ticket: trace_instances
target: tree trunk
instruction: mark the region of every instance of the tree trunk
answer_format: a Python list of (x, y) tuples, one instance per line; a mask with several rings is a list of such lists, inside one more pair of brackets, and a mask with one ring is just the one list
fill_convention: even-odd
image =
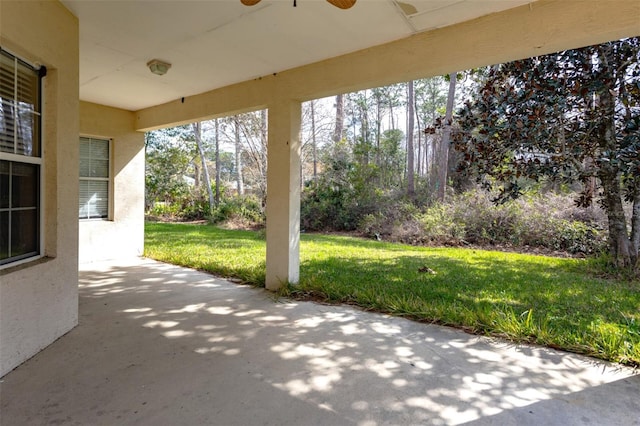
[(431, 190), (431, 194), (437, 192), (438, 172), (437, 164), (438, 156), (438, 139), (437, 135), (432, 135), (430, 142), (430, 148), (428, 160), (429, 166), (429, 181)]
[(632, 256), (631, 260), (633, 265), (638, 266), (638, 257), (640, 246), (640, 182), (636, 180), (636, 186), (633, 201), (631, 223), (631, 250)]
[(368, 109), (367, 100), (365, 99), (364, 101), (359, 103), (359, 107), (361, 119), (361, 142), (363, 150), (362, 151), (362, 164), (368, 167), (369, 163), (369, 130)]
[[(605, 209), (608, 217), (609, 237), (609, 249), (616, 266), (624, 268), (635, 268), (638, 252), (628, 234), (626, 217), (623, 207), (621, 186), (619, 169), (615, 162), (609, 161), (601, 161), (598, 173), (603, 188)], [(600, 146), (603, 152), (613, 152), (617, 143), (616, 139), (614, 118), (615, 102), (611, 93), (607, 90), (602, 90), (599, 97), (596, 101), (598, 107), (608, 112), (599, 127)]]
[(237, 195), (240, 196), (244, 194), (242, 167), (241, 153), (242, 151), (241, 147), (240, 128), (240, 123), (239, 116), (236, 115), (234, 118), (235, 138), (235, 159), (236, 177)]
[(381, 133), (381, 121), (382, 117), (381, 104), (382, 100), (379, 91), (375, 91), (376, 107), (376, 134), (375, 139), (376, 143), (375, 164), (379, 169), (381, 165), (381, 149), (380, 145)]
[(201, 177), (200, 166), (199, 166), (194, 158), (193, 164), (194, 168), (194, 188), (199, 191), (201, 184)]
[(219, 135), (219, 120), (217, 117), (215, 120), (215, 151), (216, 149), (215, 158), (216, 175), (215, 178), (215, 203), (217, 207), (220, 203), (220, 182), (221, 178), (220, 163)]
[(394, 108), (393, 110), (394, 103), (392, 102), (391, 101), (389, 105), (390, 121), (391, 129), (395, 129), (396, 127), (395, 123)]
[(443, 126), (442, 136), (438, 166), (438, 180), (437, 197), (439, 201), (443, 202), (445, 198), (448, 169), (449, 150), (451, 129), (453, 109), (457, 76), (455, 72), (449, 75), (450, 79), (448, 95), (446, 107), (444, 127)]
[(626, 219), (625, 213), (623, 208), (619, 178), (616, 167), (607, 164), (603, 164), (600, 169), (599, 175), (602, 184), (604, 195), (604, 204), (608, 219), (609, 235), (609, 247), (610, 253), (618, 267), (632, 267), (632, 257), (637, 258), (637, 253), (632, 253), (632, 247), (631, 242), (628, 237)]
[(414, 118), (415, 114), (414, 109), (414, 82), (409, 80), (408, 85), (407, 114), (408, 123), (407, 128), (407, 195), (412, 198), (415, 196), (414, 169), (415, 169), (414, 162)]
[(416, 124), (418, 129), (417, 136), (418, 134), (417, 140), (417, 144), (416, 157), (417, 161), (416, 168), (416, 174), (418, 177), (421, 176), (422, 168), (422, 144), (423, 128), (421, 123), (419, 114), (415, 114), (416, 120)]
[(340, 94), (336, 96), (336, 115), (334, 133), (332, 138), (334, 143), (339, 142), (342, 138), (344, 123), (344, 101), (343, 96), (344, 95)]
[(197, 122), (192, 124), (194, 134), (196, 142), (199, 152), (201, 160), (202, 169), (204, 177), (205, 185), (207, 189), (209, 198), (209, 216), (213, 210), (214, 206), (214, 196), (211, 185), (211, 181), (209, 175), (208, 169), (206, 163), (206, 158), (202, 142), (202, 129), (201, 122)]
[(261, 146), (260, 158), (261, 166), (261, 188), (262, 206), (264, 207), (266, 203), (267, 161), (268, 137), (268, 122), (267, 109), (260, 110), (260, 114)]
[(315, 111), (315, 101), (310, 101), (311, 123), (312, 150), (313, 170), (313, 176), (314, 182), (317, 178), (317, 145), (316, 134)]

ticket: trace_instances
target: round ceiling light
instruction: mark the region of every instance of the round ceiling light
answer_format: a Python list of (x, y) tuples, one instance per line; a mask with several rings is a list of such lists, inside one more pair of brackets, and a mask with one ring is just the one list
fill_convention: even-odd
[(157, 59), (153, 59), (147, 63), (147, 66), (153, 74), (159, 75), (163, 75), (171, 68), (171, 64)]

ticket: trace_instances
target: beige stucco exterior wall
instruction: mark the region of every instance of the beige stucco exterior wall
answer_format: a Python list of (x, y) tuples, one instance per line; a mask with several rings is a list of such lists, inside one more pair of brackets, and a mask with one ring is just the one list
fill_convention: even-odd
[(109, 220), (79, 220), (79, 262), (84, 263), (102, 260), (110, 260), (142, 255), (144, 239), (144, 169), (145, 165), (144, 148), (144, 133), (133, 131), (135, 116), (132, 112), (85, 102), (80, 102), (80, 135), (111, 139), (111, 176), (110, 213)]
[(44, 81), (43, 136), (43, 194), (44, 238), (43, 259), (0, 271), (0, 377), (5, 374), (71, 329), (77, 324), (78, 312), (78, 224), (77, 215), (78, 193), (78, 105), (79, 89), (78, 66), (78, 23), (76, 18), (57, 2), (39, 1), (22, 1), (10, 2), (2, 0), (0, 4), (0, 45), (26, 60), (47, 66), (48, 74)]

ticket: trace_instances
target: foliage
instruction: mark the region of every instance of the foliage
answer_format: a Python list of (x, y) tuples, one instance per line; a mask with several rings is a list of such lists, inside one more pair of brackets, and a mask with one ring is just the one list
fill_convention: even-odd
[[(414, 247), (345, 237), (302, 234), (301, 239), (301, 276), (299, 285), (286, 288), (282, 292), (292, 297), (320, 299), (328, 302), (356, 304), (364, 308), (424, 321), (456, 326), (475, 333), (502, 336), (514, 341), (541, 344), (633, 365), (640, 364), (640, 282), (597, 279), (588, 272), (592, 265), (585, 260), (556, 258), (471, 249)], [(145, 255), (160, 260), (211, 272), (222, 276), (235, 277), (255, 285), (264, 285), (266, 246), (259, 232), (223, 230), (212, 226), (198, 225), (148, 223), (146, 227)]]
[(417, 245), (456, 246), (466, 245), (493, 246), (509, 249), (527, 250), (542, 249), (548, 251), (585, 255), (597, 255), (606, 250), (606, 232), (603, 226), (605, 220), (601, 210), (594, 207), (587, 209), (573, 205), (570, 195), (547, 194), (539, 195), (528, 194), (520, 198), (497, 205), (491, 201), (492, 195), (480, 189), (449, 197), (447, 203), (435, 203), (421, 210), (404, 200), (386, 200), (378, 213), (366, 215), (360, 223), (359, 231), (369, 237)]
[(249, 228), (259, 227), (264, 225), (265, 219), (264, 210), (258, 199), (254, 196), (244, 196), (240, 197), (232, 197), (224, 198), (218, 206), (214, 209), (210, 218), (211, 223), (217, 224), (218, 223), (232, 222), (235, 224)]
[(370, 183), (377, 179), (379, 170), (374, 164), (364, 165), (354, 161), (346, 141), (341, 141), (325, 154), (325, 163), (327, 167), (322, 175), (315, 181), (308, 182), (303, 192), (301, 204), (301, 229), (312, 231), (325, 230), (352, 231), (356, 229), (362, 217), (373, 212), (380, 204), (382, 192)]
[(146, 190), (145, 197), (147, 206), (152, 206), (157, 202), (170, 203), (187, 195), (189, 191), (189, 187), (184, 177), (188, 170), (192, 155), (184, 145), (171, 143), (170, 141), (161, 139), (159, 135), (153, 132), (146, 135), (146, 155), (145, 186)]
[(209, 202), (203, 193), (190, 188), (186, 193), (167, 202), (156, 202), (147, 211), (147, 215), (150, 217), (160, 218), (178, 221), (182, 221), (201, 220), (209, 217)]
[[(455, 149), (465, 154), (458, 171), (475, 175), (481, 181), (500, 190), (497, 202), (521, 196), (524, 179), (538, 181), (544, 177), (560, 182), (580, 182), (584, 186), (577, 201), (578, 205), (590, 205), (595, 195), (593, 188), (597, 182), (602, 190), (601, 202), (608, 215), (609, 229), (609, 250), (621, 265), (632, 266), (636, 263), (640, 238), (640, 125), (640, 38), (634, 38), (498, 65), (490, 68), (487, 79), (474, 100), (466, 103), (457, 116), (460, 130), (456, 135)], [(636, 204), (631, 222), (635, 224), (629, 236), (623, 205), (623, 198)]]
[[(471, 244), (490, 245), (500, 245), (510, 247), (540, 247), (555, 251), (561, 251), (576, 254), (597, 254), (605, 249), (605, 234), (601, 226), (602, 220), (595, 217), (591, 220), (586, 218), (578, 219), (580, 213), (587, 216), (582, 208), (574, 207), (569, 196), (551, 194), (539, 195), (529, 195), (498, 205), (492, 204), (489, 193), (473, 191), (459, 195), (450, 204), (450, 213), (451, 221), (462, 226), (463, 239)], [(455, 229), (458, 234), (461, 230)]]
[[(242, 114), (229, 118), (202, 122), (197, 126), (182, 126), (150, 132), (146, 136), (147, 143), (146, 158), (147, 162), (146, 177), (146, 214), (177, 220), (212, 219), (217, 222), (232, 220), (241, 222), (251, 226), (260, 226), (264, 221), (262, 203), (264, 198), (266, 183), (266, 111)], [(212, 191), (208, 194), (207, 180), (212, 181), (215, 175), (219, 175), (219, 185), (215, 201)], [(229, 188), (239, 181), (243, 184), (236, 186), (239, 200), (230, 200)], [(220, 151), (220, 143), (234, 144), (236, 153)], [(257, 195), (259, 202), (252, 196), (244, 198), (244, 186)], [(204, 203), (209, 194), (212, 204), (219, 203), (214, 210)]]

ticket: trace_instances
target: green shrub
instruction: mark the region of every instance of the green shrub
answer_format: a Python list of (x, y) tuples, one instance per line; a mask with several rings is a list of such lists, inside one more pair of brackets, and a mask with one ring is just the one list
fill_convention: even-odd
[(434, 204), (422, 213), (406, 221), (417, 220), (423, 232), (422, 241), (448, 245), (462, 242), (486, 246), (493, 245), (515, 247), (537, 247), (576, 254), (596, 254), (605, 251), (607, 235), (603, 225), (606, 221), (600, 210), (576, 208), (570, 195), (563, 196), (554, 194), (524, 196), (520, 199), (497, 205), (492, 202), (491, 195), (483, 191), (475, 190), (453, 197), (446, 204)]
[(218, 223), (234, 221), (252, 227), (258, 227), (263, 225), (265, 221), (265, 215), (260, 201), (255, 196), (244, 196), (242, 197), (235, 197), (224, 199), (212, 212), (209, 219), (213, 223)]
[(373, 212), (365, 215), (360, 219), (357, 229), (362, 235), (373, 238), (400, 241), (410, 243), (418, 243), (422, 233), (419, 229), (414, 226), (415, 220), (411, 219), (420, 213), (417, 207), (407, 200), (390, 194), (379, 194), (378, 197), (379, 202), (370, 208)]
[(433, 205), (424, 212), (416, 216), (422, 232), (424, 236), (424, 240), (432, 243), (448, 245), (452, 244), (457, 245), (465, 238), (464, 226), (464, 222), (456, 220), (453, 214), (453, 210), (451, 205), (438, 203)]
[(202, 192), (193, 188), (180, 194), (174, 194), (163, 201), (157, 201), (153, 203), (146, 213), (149, 216), (162, 218), (177, 221), (203, 220), (209, 216), (209, 208), (208, 197)]
[(533, 247), (586, 255), (597, 254), (606, 250), (606, 218), (600, 208), (585, 209), (576, 207), (572, 194), (528, 194), (518, 199), (501, 204), (494, 204), (491, 193), (478, 189), (450, 197), (445, 204), (435, 203), (421, 209), (400, 194), (372, 189), (365, 190), (363, 186), (352, 188), (348, 186), (330, 186), (322, 183), (311, 183), (305, 190), (301, 206), (302, 228), (311, 231), (358, 231), (367, 237), (411, 244), (452, 245), (466, 244), (523, 248)]
[(182, 200), (182, 204), (180, 214), (181, 220), (201, 220), (207, 218), (209, 215), (209, 201), (205, 197), (199, 196), (193, 196)]
[(159, 217), (178, 217), (181, 207), (178, 203), (162, 202), (156, 202), (147, 212), (147, 214), (152, 216)]
[(324, 182), (311, 182), (303, 193), (301, 203), (301, 228), (310, 231), (355, 231), (362, 220), (367, 215), (376, 213), (376, 206), (383, 204), (377, 192), (359, 197), (351, 186), (335, 184), (331, 185)]
[(463, 239), (472, 244), (488, 245), (505, 244), (518, 244), (519, 236), (513, 232), (518, 228), (522, 219), (522, 209), (515, 201), (497, 205), (493, 203), (489, 194), (483, 191), (470, 191), (454, 198), (448, 203), (451, 210), (451, 220), (463, 227)]

